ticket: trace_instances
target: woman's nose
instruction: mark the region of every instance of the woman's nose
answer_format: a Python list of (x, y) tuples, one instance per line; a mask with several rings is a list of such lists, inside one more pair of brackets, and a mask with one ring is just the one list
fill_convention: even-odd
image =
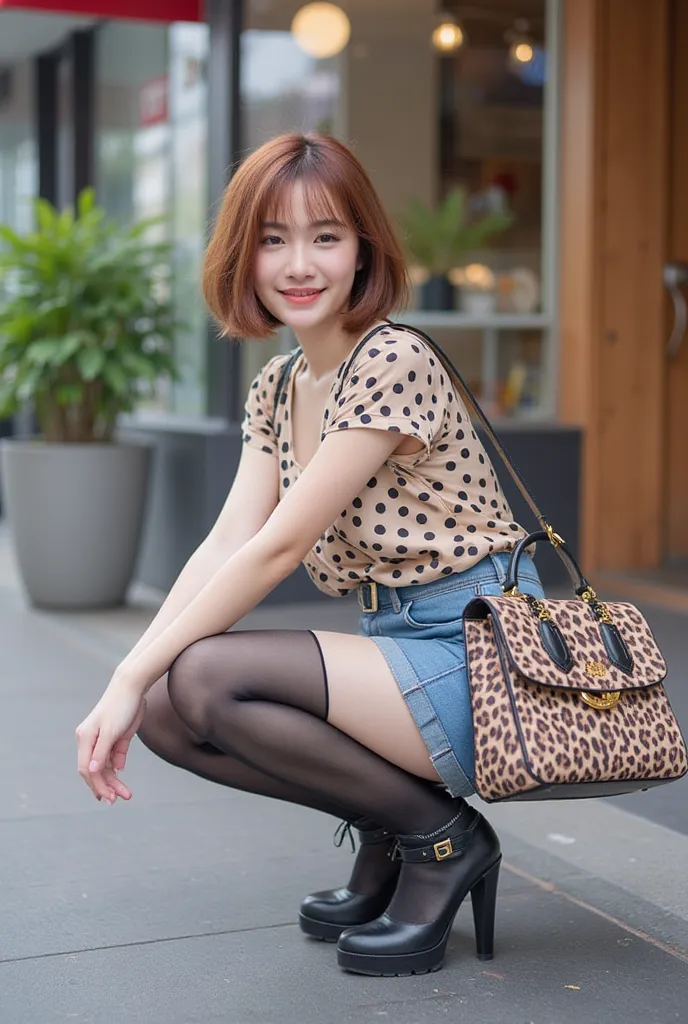
[(289, 276), (301, 278), (311, 276), (313, 272), (308, 251), (306, 245), (296, 244), (291, 247), (286, 271)]

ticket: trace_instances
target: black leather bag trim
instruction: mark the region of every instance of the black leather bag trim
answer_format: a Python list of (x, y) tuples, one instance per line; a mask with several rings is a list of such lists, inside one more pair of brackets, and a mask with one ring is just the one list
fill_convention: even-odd
[(621, 671), (627, 674), (631, 674), (634, 667), (633, 659), (621, 634), (616, 625), (603, 622), (600, 625), (600, 632), (609, 660)]
[(574, 661), (563, 634), (555, 622), (548, 620), (539, 620), (539, 632), (543, 648), (557, 667), (566, 672), (570, 671), (574, 665)]

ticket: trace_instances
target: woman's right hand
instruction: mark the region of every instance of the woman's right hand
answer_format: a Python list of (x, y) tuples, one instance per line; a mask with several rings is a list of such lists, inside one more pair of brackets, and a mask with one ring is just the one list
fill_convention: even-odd
[(145, 698), (134, 688), (117, 684), (113, 681), (86, 719), (76, 728), (78, 751), (78, 771), (97, 799), (113, 804), (119, 796), (128, 801), (133, 795), (126, 785), (115, 774), (124, 768), (129, 746), (143, 719), (146, 707)]

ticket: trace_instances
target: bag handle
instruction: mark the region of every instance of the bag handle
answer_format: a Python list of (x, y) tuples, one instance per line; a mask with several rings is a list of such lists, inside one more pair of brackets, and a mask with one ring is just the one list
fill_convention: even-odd
[[(548, 534), (544, 531), (536, 531), (521, 539), (511, 553), (503, 586), (505, 592), (518, 591), (518, 576), (520, 560), (525, 550), (532, 544), (538, 541), (548, 540)], [(590, 585), (581, 570), (576, 560), (569, 550), (567, 545), (562, 541), (559, 545), (559, 552), (565, 564), (576, 594), (580, 596), (592, 592)]]

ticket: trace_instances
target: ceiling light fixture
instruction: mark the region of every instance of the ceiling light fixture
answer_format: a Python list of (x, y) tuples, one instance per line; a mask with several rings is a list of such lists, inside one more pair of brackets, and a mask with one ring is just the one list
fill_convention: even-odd
[(436, 50), (444, 55), (449, 55), (457, 51), (465, 43), (465, 34), (463, 30), (456, 20), (453, 15), (445, 14), (440, 15), (439, 23), (432, 34), (432, 43)]
[(310, 56), (320, 59), (330, 58), (341, 52), (349, 42), (351, 31), (351, 26), (348, 16), (338, 5), (327, 2), (310, 3), (299, 9), (292, 20), (291, 31), (298, 45)]
[(504, 40), (509, 43), (509, 59), (512, 64), (518, 67), (531, 63), (535, 56), (535, 47), (529, 35), (529, 23), (526, 19), (520, 18), (515, 21), (513, 28), (504, 33)]

